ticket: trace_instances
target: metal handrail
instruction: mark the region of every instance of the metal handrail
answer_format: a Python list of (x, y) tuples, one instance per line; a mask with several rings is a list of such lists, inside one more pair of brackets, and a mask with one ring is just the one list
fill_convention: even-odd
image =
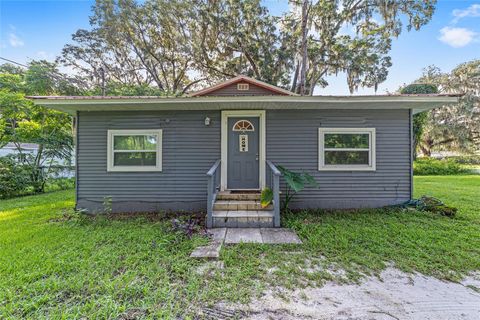
[(274, 227), (280, 227), (280, 179), (281, 173), (278, 169), (270, 160), (266, 160), (267, 165), (269, 168), (272, 174), (271, 180), (273, 196), (274, 218)]
[(216, 171), (218, 168), (221, 162), (220, 158), (219, 160), (217, 160), (207, 173), (207, 176), (213, 176), (216, 172)]
[(207, 173), (207, 228), (213, 228), (213, 206), (216, 198), (217, 192), (217, 188), (216, 181), (218, 170), (221, 164), (221, 160), (217, 160)]
[(266, 162), (269, 167), (274, 175), (282, 176), (280, 175), (282, 175), (280, 171), (278, 169), (270, 160), (266, 160)]

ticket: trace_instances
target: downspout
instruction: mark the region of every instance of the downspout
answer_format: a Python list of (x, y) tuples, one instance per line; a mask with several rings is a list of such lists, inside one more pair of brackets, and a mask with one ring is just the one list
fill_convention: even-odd
[(414, 147), (413, 140), (413, 110), (409, 108), (409, 131), (410, 149), (409, 147), (410, 153), (410, 199), (413, 199), (413, 156), (414, 152), (413, 147)]
[(75, 205), (74, 210), (78, 210), (78, 200), (79, 180), (79, 173), (78, 175), (79, 169), (78, 163), (79, 155), (79, 111), (76, 111), (75, 122), (74, 121), (75, 127), (74, 126), (75, 134)]

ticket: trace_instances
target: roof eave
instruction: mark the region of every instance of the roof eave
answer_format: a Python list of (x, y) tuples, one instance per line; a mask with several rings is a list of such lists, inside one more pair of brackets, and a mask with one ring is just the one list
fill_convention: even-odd
[(66, 112), (73, 115), (78, 111), (123, 111), (188, 110), (224, 110), (247, 109), (283, 110), (296, 109), (402, 109), (412, 109), (416, 113), (428, 110), (445, 105), (456, 103), (459, 99), (454, 96), (355, 96), (339, 97), (331, 96), (311, 97), (289, 96), (249, 96), (247, 97), (209, 97), (185, 98), (109, 99), (78, 99), (68, 100), (56, 98), (32, 98), (37, 104)]

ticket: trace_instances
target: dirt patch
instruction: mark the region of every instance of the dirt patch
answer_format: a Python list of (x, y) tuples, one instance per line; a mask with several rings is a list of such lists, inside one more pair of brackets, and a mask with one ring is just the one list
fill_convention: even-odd
[(467, 278), (461, 283), (448, 282), (418, 274), (408, 274), (394, 268), (386, 268), (379, 277), (367, 277), (359, 284), (342, 285), (334, 282), (329, 282), (321, 288), (308, 288), (300, 290), (290, 291), (280, 288), (269, 291), (265, 296), (246, 305), (236, 305), (222, 304), (221, 308), (240, 311), (247, 315), (243, 319), (346, 319), (414, 319), (431, 320), (480, 319), (480, 293), (474, 288), (480, 288), (480, 276), (476, 275)]

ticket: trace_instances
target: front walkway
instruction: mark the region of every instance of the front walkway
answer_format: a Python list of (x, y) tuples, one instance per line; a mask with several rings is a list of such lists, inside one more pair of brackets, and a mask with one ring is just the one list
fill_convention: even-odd
[(223, 244), (253, 243), (264, 244), (301, 244), (301, 241), (293, 230), (282, 228), (212, 228), (207, 231), (212, 235), (212, 243), (206, 246), (202, 246), (195, 249), (190, 256), (196, 258), (218, 259), (220, 255), (220, 250)]
[(301, 244), (301, 241), (293, 230), (282, 228), (217, 228), (208, 230), (213, 234), (213, 239), (227, 244), (250, 243), (279, 244)]

